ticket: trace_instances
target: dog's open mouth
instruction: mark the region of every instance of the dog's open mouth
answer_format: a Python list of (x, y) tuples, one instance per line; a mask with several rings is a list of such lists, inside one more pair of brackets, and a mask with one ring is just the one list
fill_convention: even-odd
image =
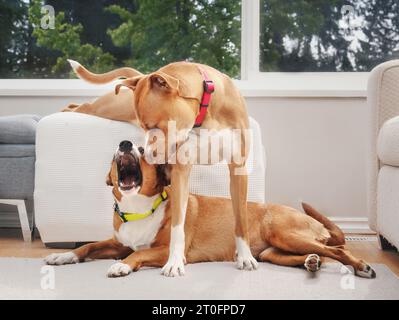
[(139, 179), (136, 173), (131, 170), (132, 169), (126, 168), (124, 168), (120, 171), (119, 176), (119, 185), (120, 189), (124, 191), (128, 191), (138, 186), (137, 183)]
[(140, 167), (134, 162), (128, 161), (130, 162), (126, 165), (122, 165), (118, 166), (119, 168), (119, 188), (123, 191), (128, 191), (141, 185), (141, 180), (142, 180), (141, 176)]
[(122, 182), (121, 182), (119, 186), (119, 188), (123, 191), (128, 191), (134, 188), (135, 188), (136, 185), (134, 183), (130, 184), (126, 184)]
[(125, 154), (119, 158), (117, 162), (118, 168), (118, 182), (120, 190), (125, 191), (129, 191), (136, 188), (140, 186), (142, 182), (141, 169), (137, 158), (130, 154)]

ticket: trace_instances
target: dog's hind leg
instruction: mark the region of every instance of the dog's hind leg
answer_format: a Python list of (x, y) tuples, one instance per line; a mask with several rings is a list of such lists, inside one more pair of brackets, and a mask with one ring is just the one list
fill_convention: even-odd
[(64, 112), (73, 112), (80, 113), (97, 116), (103, 118), (119, 121), (134, 123), (136, 119), (136, 115), (134, 111), (134, 95), (132, 90), (120, 90), (119, 95), (114, 92), (110, 92), (94, 100), (95, 101), (79, 104), (71, 104), (62, 110)]
[(326, 245), (311, 238), (309, 238), (299, 233), (289, 233), (271, 239), (270, 243), (274, 246), (282, 250), (295, 254), (305, 255), (306, 254), (318, 254), (319, 256), (328, 257), (338, 261), (347, 266), (353, 267), (355, 274), (361, 277), (370, 278), (375, 278), (376, 275), (374, 270), (365, 262), (355, 257), (347, 250), (340, 246), (335, 247)]
[(73, 112), (81, 105), (75, 104), (69, 104), (68, 106), (61, 110), (61, 112)]
[(45, 260), (46, 264), (55, 265), (71, 264), (81, 262), (87, 259), (118, 259), (123, 258), (130, 254), (133, 250), (128, 247), (124, 246), (114, 239), (109, 239), (109, 240), (92, 243), (87, 244), (72, 251), (63, 253), (58, 253), (52, 254), (46, 257)]
[(94, 112), (93, 105), (90, 103), (76, 104), (72, 103), (74, 104), (69, 104), (68, 106), (61, 110), (61, 112), (74, 112), (90, 114), (94, 114)]
[(260, 253), (258, 257), (260, 261), (265, 262), (270, 262), (274, 264), (285, 266), (303, 266), (310, 272), (315, 272), (319, 270), (323, 259), (316, 254), (295, 255), (281, 250), (273, 247), (269, 247)]

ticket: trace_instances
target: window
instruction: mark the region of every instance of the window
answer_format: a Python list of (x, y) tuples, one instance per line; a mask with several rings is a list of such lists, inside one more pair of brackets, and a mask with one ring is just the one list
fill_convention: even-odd
[[(399, 0), (218, 0), (2, 0), (0, 4), (0, 78), (74, 78), (66, 58), (77, 60), (95, 72), (104, 72), (120, 66), (132, 66), (143, 72), (152, 71), (172, 61), (187, 60), (208, 64), (236, 78), (251, 79), (276, 72), (341, 72), (361, 72), (368, 71), (381, 62), (399, 57)], [(42, 27), (43, 19), (50, 13), (41, 11), (44, 4), (54, 7), (54, 29)]]
[(304, 0), (300, 1), (290, 0), (260, 0), (260, 71), (295, 72), (300, 72), (369, 71), (378, 64), (390, 59), (399, 58), (399, 0)]
[[(132, 66), (143, 72), (152, 71), (172, 61), (191, 60), (211, 65), (234, 77), (238, 77), (240, 72), (240, 54), (241, 2), (226, 0), (54, 0), (5, 0), (0, 2), (0, 12), (2, 24), (0, 40), (0, 78), (67, 78), (74, 77), (66, 59), (75, 59), (95, 72), (104, 72), (120, 66)], [(51, 12), (41, 10), (45, 4), (54, 7), (54, 28), (49, 27)]]

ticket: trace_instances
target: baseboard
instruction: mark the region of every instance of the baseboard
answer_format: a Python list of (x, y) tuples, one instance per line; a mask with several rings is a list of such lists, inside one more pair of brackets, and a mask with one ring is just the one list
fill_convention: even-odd
[(364, 217), (329, 217), (329, 219), (335, 223), (347, 234), (355, 233), (358, 234), (376, 234), (375, 232), (370, 229), (368, 222), (368, 218)]

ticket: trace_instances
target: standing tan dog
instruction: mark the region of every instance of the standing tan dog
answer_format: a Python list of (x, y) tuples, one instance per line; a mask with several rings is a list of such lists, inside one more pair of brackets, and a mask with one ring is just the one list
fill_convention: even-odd
[[(114, 156), (107, 179), (107, 184), (113, 186), (113, 193), (116, 205), (113, 218), (114, 238), (85, 245), (70, 252), (52, 254), (45, 258), (46, 263), (54, 265), (83, 262), (88, 259), (124, 259), (113, 264), (108, 271), (108, 277), (124, 276), (143, 267), (162, 267), (168, 259), (170, 243), (170, 234), (172, 227), (172, 212), (170, 200), (172, 189), (168, 187), (168, 167), (161, 165), (149, 165), (142, 155), (144, 149), (135, 147), (128, 141), (122, 141)], [(250, 236), (251, 252), (258, 260), (286, 266), (305, 266), (308, 271), (315, 272), (319, 270), (323, 257), (329, 257), (353, 268), (356, 275), (367, 278), (373, 278), (377, 275), (368, 264), (356, 258), (344, 248), (345, 240), (343, 233), (336, 225), (308, 205), (302, 204), (307, 215), (287, 206), (248, 202), (248, 224), (251, 231)], [(229, 199), (190, 194), (188, 199), (185, 228), (186, 239), (184, 251), (188, 263), (215, 261), (233, 261), (235, 257), (235, 227), (232, 204)]]
[[(173, 122), (177, 130), (184, 133), (182, 138), (177, 139), (175, 146), (177, 153), (189, 134), (199, 135), (199, 129), (206, 129), (215, 131), (222, 136), (227, 129), (240, 129), (240, 151), (241, 158), (237, 161), (229, 161), (230, 179), (230, 190), (235, 221), (235, 241), (237, 253), (237, 265), (239, 269), (251, 270), (256, 269), (258, 265), (250, 251), (247, 215), (247, 185), (246, 162), (250, 140), (245, 133), (249, 126), (248, 117), (244, 100), (239, 91), (228, 76), (208, 66), (186, 62), (179, 62), (170, 64), (149, 75), (142, 75), (136, 70), (127, 68), (115, 70), (109, 73), (101, 75), (92, 74), (75, 61), (70, 61), (73, 68), (80, 78), (96, 83), (106, 83), (118, 77), (126, 77), (122, 84), (117, 86), (115, 94), (110, 93), (91, 104), (85, 104), (81, 106), (73, 105), (69, 106), (67, 110), (87, 113), (97, 115), (116, 120), (135, 121), (147, 132), (153, 129), (161, 130), (165, 137), (168, 137), (169, 123)], [(189, 189), (188, 185), (192, 162), (184, 163), (178, 161), (171, 165), (171, 236), (169, 258), (162, 270), (163, 274), (167, 276), (183, 275), (186, 259), (184, 255), (185, 239), (184, 227)], [(166, 162), (172, 157), (169, 147), (169, 142), (166, 138)], [(133, 94), (120, 89), (121, 85), (132, 89)], [(116, 106), (115, 115), (111, 110)], [(131, 108), (133, 113), (126, 112)], [(144, 148), (148, 150), (149, 144)], [(118, 92), (120, 97), (116, 99)]]

